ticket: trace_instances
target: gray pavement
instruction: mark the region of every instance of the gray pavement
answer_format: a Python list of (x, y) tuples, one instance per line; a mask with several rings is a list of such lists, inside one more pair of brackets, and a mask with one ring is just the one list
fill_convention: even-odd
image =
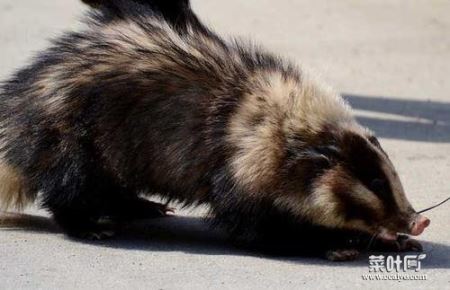
[[(257, 42), (310, 68), (347, 97), (355, 108), (361, 121), (377, 132), (397, 167), (411, 201), (416, 208), (423, 208), (442, 200), (450, 195), (450, 37), (450, 1), (350, 0), (330, 1), (274, 0), (193, 0), (194, 7), (203, 19), (223, 34), (250, 37)], [(133, 289), (193, 289), (216, 288), (229, 289), (348, 288), (353, 287), (380, 288), (450, 289), (450, 204), (428, 213), (433, 223), (423, 236), (426, 258), (419, 273), (427, 275), (428, 281), (364, 281), (361, 276), (369, 273), (367, 255), (353, 263), (335, 264), (317, 259), (266, 257), (234, 249), (228, 245), (220, 233), (210, 231), (200, 217), (203, 210), (182, 210), (175, 218), (133, 224), (124, 236), (112, 241), (96, 243), (81, 243), (67, 239), (41, 210), (30, 209), (26, 215), (4, 214), (0, 233), (0, 289)], [(0, 0), (0, 80), (25, 63), (33, 53), (46, 46), (48, 38), (58, 35), (61, 30), (77, 26), (77, 18), (85, 9), (75, 0)]]

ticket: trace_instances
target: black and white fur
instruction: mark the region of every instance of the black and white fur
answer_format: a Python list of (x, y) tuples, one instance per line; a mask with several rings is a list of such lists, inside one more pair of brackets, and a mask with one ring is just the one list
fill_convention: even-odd
[[(324, 254), (335, 260), (352, 259), (362, 246), (357, 240), (366, 241), (375, 233), (407, 232), (415, 212), (408, 202), (391, 162), (371, 132), (357, 124), (349, 107), (340, 96), (294, 65), (249, 44), (221, 38), (202, 24), (191, 10), (188, 1), (172, 1), (167, 7), (161, 1), (129, 0), (87, 1), (95, 7), (85, 20), (87, 27), (79, 31), (66, 33), (57, 39), (30, 64), (3, 84), (0, 93), (0, 195), (3, 207), (22, 208), (40, 193), (42, 207), (50, 211), (58, 224), (70, 235), (77, 237), (102, 237), (103, 229), (97, 222), (102, 216), (118, 220), (163, 216), (169, 209), (163, 205), (145, 200), (138, 195), (156, 195), (188, 205), (209, 204), (216, 224), (226, 229), (234, 240), (250, 246), (276, 250), (285, 247), (307, 253)], [(411, 243), (398, 249), (411, 249)]]

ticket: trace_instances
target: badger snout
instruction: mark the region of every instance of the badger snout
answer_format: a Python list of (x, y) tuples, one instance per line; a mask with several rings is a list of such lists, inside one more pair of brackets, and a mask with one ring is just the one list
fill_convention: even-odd
[(416, 236), (422, 234), (426, 227), (428, 227), (430, 223), (430, 219), (422, 215), (418, 214), (411, 223), (410, 226), (410, 234)]

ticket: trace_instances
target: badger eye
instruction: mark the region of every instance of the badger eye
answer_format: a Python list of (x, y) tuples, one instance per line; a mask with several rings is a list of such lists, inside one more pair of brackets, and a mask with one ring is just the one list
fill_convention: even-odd
[(371, 190), (372, 190), (376, 192), (383, 192), (384, 190), (386, 185), (386, 181), (382, 179), (377, 179), (379, 178), (372, 180), (371, 185)]
[(338, 159), (338, 158), (340, 155), (340, 151), (338, 147), (333, 145), (330, 145), (326, 146), (319, 146), (315, 148), (316, 151), (328, 157), (329, 158)]
[(381, 145), (378, 140), (375, 136), (371, 136), (369, 137), (368, 138), (369, 142), (370, 142), (377, 147), (381, 148)]

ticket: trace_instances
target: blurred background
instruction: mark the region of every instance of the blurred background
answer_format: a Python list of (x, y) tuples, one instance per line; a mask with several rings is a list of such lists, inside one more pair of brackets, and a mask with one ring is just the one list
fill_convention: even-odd
[[(319, 75), (345, 97), (356, 110), (358, 118), (378, 134), (397, 167), (411, 201), (418, 210), (450, 196), (450, 1), (446, 0), (314, 0), (192, 0), (193, 8), (204, 22), (223, 35), (247, 38), (300, 64)], [(86, 9), (78, 0), (0, 0), (0, 79), (4, 79), (15, 69), (26, 64), (34, 52), (46, 47), (49, 38), (56, 37), (64, 30), (75, 28), (79, 25), (77, 21)], [(265, 262), (233, 258), (236, 253), (227, 253), (220, 266), (205, 253), (198, 253), (194, 249), (205, 246), (193, 244), (190, 249), (176, 248), (186, 256), (175, 255), (173, 262), (182, 268), (193, 263), (199, 267), (193, 276), (206, 283), (213, 279), (223, 280), (224, 285), (246, 285), (250, 288), (256, 285), (278, 285), (276, 273), (287, 275), (288, 286), (310, 285), (311, 280), (295, 274), (298, 269), (320, 280), (320, 273), (311, 270), (322, 265), (297, 265), (294, 269), (278, 262)], [(449, 283), (450, 232), (448, 226), (450, 218), (449, 204), (429, 213), (432, 225), (422, 238), (427, 241), (426, 250), (433, 257), (428, 268), (439, 269), (427, 285), (438, 289)], [(329, 277), (321, 282), (332, 286), (333, 280), (360, 281), (359, 277), (346, 268), (336, 270), (325, 267)], [(17, 258), (12, 253), (23, 250), (20, 245), (6, 247), (11, 240), (11, 233), (7, 236), (0, 231), (0, 256), (7, 260)], [(208, 284), (184, 284), (174, 277), (178, 276), (166, 269), (169, 280), (157, 280), (175, 286), (195, 286)], [(206, 231), (204, 225), (186, 220), (177, 226), (187, 232), (192, 226), (201, 232)], [(13, 237), (32, 238), (27, 232), (15, 231)], [(246, 268), (246, 272), (234, 271), (237, 263)], [(71, 252), (80, 253), (76, 246), (67, 245)], [(166, 258), (157, 256), (157, 261), (164, 262)], [(215, 267), (221, 267), (221, 275), (218, 275)], [(192, 257), (202, 256), (202, 261)]]

